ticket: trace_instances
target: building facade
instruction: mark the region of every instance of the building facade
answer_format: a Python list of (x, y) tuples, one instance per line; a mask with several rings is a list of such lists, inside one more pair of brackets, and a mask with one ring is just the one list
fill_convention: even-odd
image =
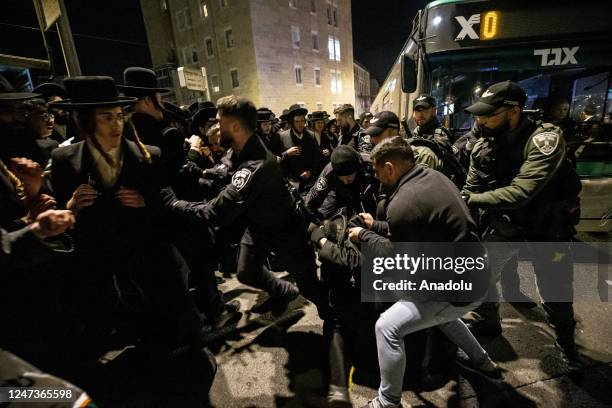
[[(278, 114), (292, 104), (298, 103), (310, 110), (330, 110), (343, 103), (355, 103), (355, 98), (350, 0), (140, 0), (154, 68), (160, 80), (175, 89), (170, 98), (183, 105), (209, 98), (214, 101), (223, 96), (234, 94), (248, 97), (258, 106), (266, 106)], [(179, 85), (176, 70), (180, 66), (205, 69), (208, 92), (189, 90)]]
[(354, 61), (355, 101), (355, 112), (357, 116), (364, 112), (369, 112), (375, 94), (372, 93), (371, 88), (371, 81), (370, 72), (363, 65), (356, 61)]

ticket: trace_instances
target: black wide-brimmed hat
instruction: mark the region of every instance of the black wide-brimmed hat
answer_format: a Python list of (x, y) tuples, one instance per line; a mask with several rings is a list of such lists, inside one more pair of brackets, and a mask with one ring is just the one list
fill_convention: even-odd
[(211, 102), (204, 102), (199, 104), (200, 108), (192, 117), (192, 126), (199, 126), (204, 124), (212, 119), (216, 120), (217, 110), (216, 106)]
[(14, 88), (4, 77), (0, 75), (0, 102), (16, 102), (35, 98), (42, 96), (38, 93), (26, 92), (16, 92)]
[(309, 111), (305, 108), (304, 108), (297, 104), (294, 104), (289, 107), (288, 111), (285, 116), (286, 120), (290, 120), (295, 116), (306, 116), (307, 112)]
[(141, 97), (150, 95), (154, 93), (169, 93), (171, 90), (167, 88), (159, 87), (157, 83), (157, 78), (154, 71), (143, 67), (129, 67), (124, 70), (123, 75), (124, 85), (117, 85), (117, 88), (127, 95), (130, 96)]
[(261, 123), (262, 122), (270, 122), (272, 121), (274, 117), (274, 113), (269, 109), (264, 107), (257, 109), (257, 122)]
[(58, 96), (64, 99), (68, 98), (68, 95), (64, 87), (56, 83), (50, 82), (40, 84), (33, 89), (34, 92), (40, 94), (47, 99), (53, 96)]
[(77, 76), (64, 80), (64, 86), (67, 92), (69, 99), (50, 103), (49, 106), (54, 108), (69, 109), (123, 106), (128, 106), (137, 102), (137, 98), (131, 97), (119, 96), (114, 79), (106, 76)]
[(279, 117), (280, 121), (283, 122), (287, 122), (287, 118), (289, 111), (288, 109), (284, 109), (282, 113)]
[(311, 122), (328, 119), (331, 116), (325, 111), (315, 111), (308, 115), (308, 120)]

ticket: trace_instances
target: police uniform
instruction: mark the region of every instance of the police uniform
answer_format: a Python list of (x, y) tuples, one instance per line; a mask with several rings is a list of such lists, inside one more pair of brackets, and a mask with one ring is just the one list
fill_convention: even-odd
[(297, 292), (292, 284), (277, 278), (265, 268), (264, 261), (271, 251), (278, 255), (282, 263), (294, 277), (302, 294), (315, 303), (319, 305), (321, 295), (316, 270), (314, 253), (310, 247), (301, 216), (295, 211), (296, 204), (287, 187), (280, 167), (275, 156), (263, 145), (258, 137), (254, 135), (249, 138), (242, 151), (232, 157), (232, 167), (236, 169), (229, 184), (222, 190), (216, 198), (206, 203), (194, 203), (178, 200), (166, 189), (165, 194), (165, 202), (171, 209), (179, 214), (209, 225), (217, 225), (223, 228), (229, 226), (240, 217), (244, 217), (247, 228), (241, 240), (237, 276), (242, 283), (267, 291), (272, 298), (290, 300), (296, 296)]
[[(574, 322), (572, 297), (573, 289), (573, 265), (568, 243), (573, 237), (576, 212), (579, 207), (577, 196), (581, 188), (580, 180), (566, 157), (565, 142), (558, 127), (553, 125), (534, 121), (523, 115), (517, 128), (499, 137), (482, 137), (474, 146), (466, 184), (463, 191), (467, 196), (469, 205), (480, 209), (482, 222), (486, 228), (484, 239), (489, 242), (559, 242), (558, 246), (542, 245), (532, 253), (538, 288), (548, 320), (554, 327), (557, 334), (557, 340), (564, 350), (572, 352), (574, 345)], [(478, 103), (467, 109), (477, 114), (488, 105), (495, 109), (501, 106), (522, 106), (526, 98), (521, 88), (515, 84), (507, 81), (490, 87)], [(490, 295), (495, 302), (498, 298), (496, 283), (505, 264), (518, 254), (518, 245), (504, 244), (492, 246), (489, 253), (493, 279), (490, 289)], [(499, 303), (485, 303), (479, 312), (484, 318), (483, 325), (499, 326)]]
[[(371, 176), (365, 171), (363, 162), (370, 159), (365, 155), (360, 155), (353, 149), (348, 146), (339, 146), (332, 155), (331, 162), (325, 166), (319, 177), (305, 199), (306, 206), (311, 214), (313, 222), (319, 223), (324, 219), (329, 218), (335, 214), (342, 208), (346, 208), (348, 216), (364, 212), (372, 213), (376, 210), (376, 191), (371, 188)], [(339, 180), (338, 176), (350, 175), (356, 172), (356, 177), (352, 184), (347, 185)]]

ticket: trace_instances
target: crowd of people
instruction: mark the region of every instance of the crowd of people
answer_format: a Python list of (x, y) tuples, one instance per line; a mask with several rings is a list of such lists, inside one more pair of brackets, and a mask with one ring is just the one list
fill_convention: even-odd
[[(183, 108), (164, 102), (153, 71), (135, 66), (124, 70), (123, 84), (117, 85), (111, 77), (68, 77), (62, 84), (41, 84), (30, 93), (6, 90), (0, 94), (0, 220), (2, 247), (0, 254), (0, 304), (6, 329), (0, 333), (0, 347), (53, 373), (58, 354), (76, 360), (97, 358), (110, 337), (119, 332), (148, 355), (169, 358), (185, 354), (210, 372), (210, 385), (216, 369), (214, 357), (206, 347), (206, 337), (234, 322), (241, 312), (238, 300), (224, 302), (217, 285), (223, 280), (216, 271), (268, 294), (265, 311), (274, 317), (282, 316), (300, 294), (316, 306), (329, 349), (329, 406), (352, 407), (348, 387), (348, 370), (359, 357), (357, 339), (366, 331), (375, 339), (381, 381), (378, 396), (366, 405), (370, 408), (400, 407), (409, 336), (434, 326), (465, 353), (460, 363), (489, 376), (499, 376), (500, 371), (476, 337), (501, 335), (498, 283), (503, 276), (516, 274), (518, 248), (511, 244), (517, 241), (571, 241), (581, 184), (567, 156), (560, 127), (531, 119), (522, 112), (527, 96), (517, 84), (508, 81), (492, 85), (475, 104), (467, 108), (477, 119), (472, 132), (457, 140), (437, 119), (435, 98), (422, 94), (413, 101), (414, 130), (389, 110), (356, 117), (353, 105), (342, 105), (331, 113), (308, 110), (295, 103), (279, 115), (236, 95)], [(480, 242), (508, 242), (503, 251), (490, 252), (489, 290), (469, 302), (405, 299), (392, 304), (366, 304), (360, 302), (360, 278), (363, 247), (384, 247), (391, 242)], [(557, 344), (567, 362), (577, 364), (572, 303), (550, 300), (548, 287), (559, 282), (572, 297), (572, 262), (568, 255), (538, 252), (534, 264), (544, 310), (557, 335)], [(517, 308), (536, 306), (514, 290)], [(288, 271), (291, 279), (280, 279), (278, 271)]]

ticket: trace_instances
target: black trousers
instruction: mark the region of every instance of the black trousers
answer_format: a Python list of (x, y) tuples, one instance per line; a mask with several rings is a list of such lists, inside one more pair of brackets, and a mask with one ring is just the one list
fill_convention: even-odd
[(254, 231), (250, 229), (246, 230), (241, 240), (238, 261), (237, 276), (240, 282), (268, 292), (271, 297), (282, 297), (292, 289), (289, 283), (278, 278), (265, 267), (265, 260), (271, 251), (278, 255), (280, 263), (285, 266), (287, 270), (295, 280), (302, 295), (318, 306), (324, 304), (324, 295), (322, 286), (317, 276), (314, 250), (310, 246), (306, 238), (306, 232), (296, 228), (289, 228), (283, 231)]

